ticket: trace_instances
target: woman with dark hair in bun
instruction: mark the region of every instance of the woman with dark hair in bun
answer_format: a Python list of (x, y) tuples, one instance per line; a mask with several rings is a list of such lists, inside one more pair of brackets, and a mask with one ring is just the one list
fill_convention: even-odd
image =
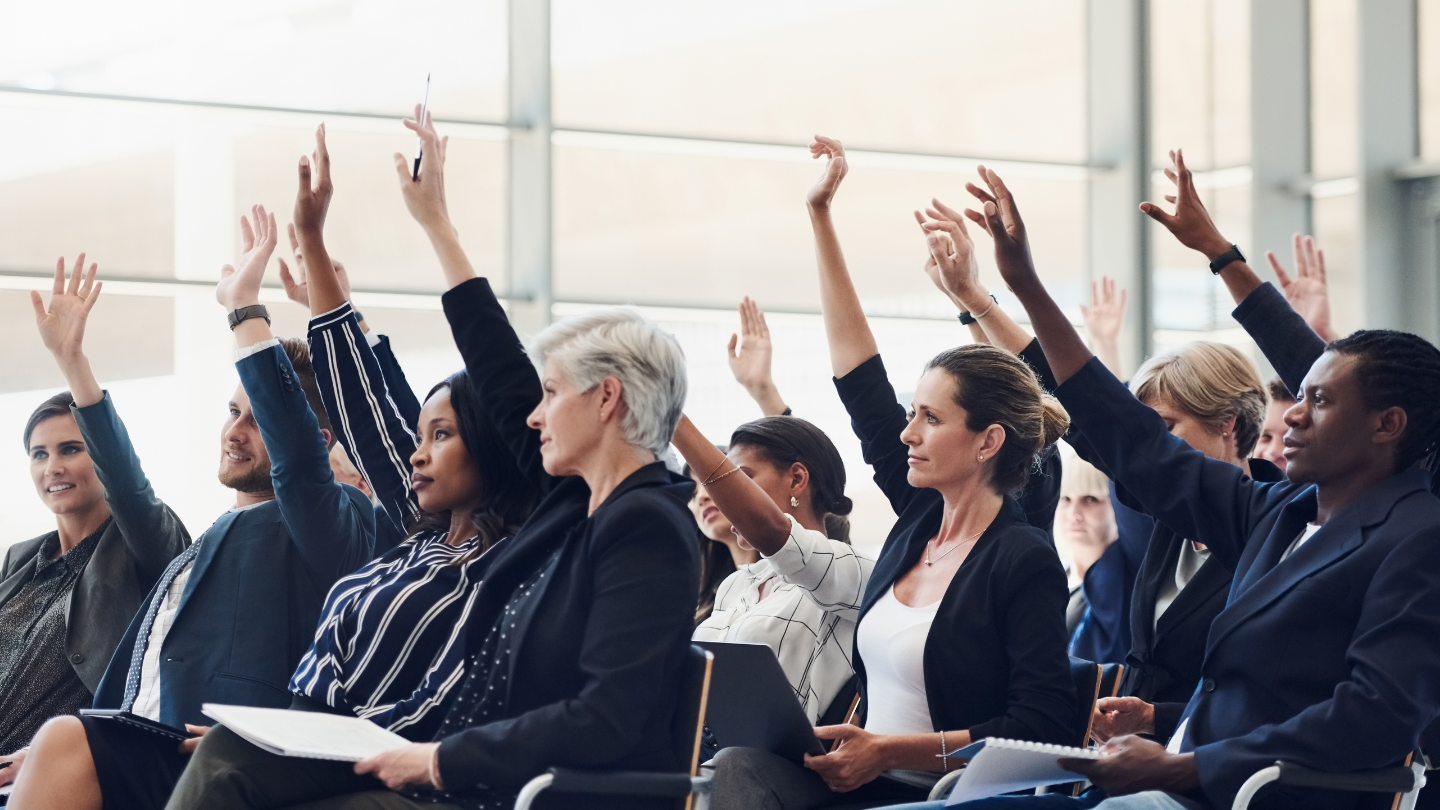
[[(848, 515), (852, 502), (844, 495), (845, 469), (839, 453), (823, 431), (801, 418), (783, 416), (763, 418), (740, 426), (731, 436), (728, 454), (723, 455), (686, 420), (674, 440), (702, 485), (719, 479), (708, 474), (722, 464), (744, 473), (752, 483), (737, 500), (729, 488), (715, 501), (733, 527), (741, 547), (761, 552), (757, 562), (741, 566), (717, 588), (713, 613), (695, 630), (694, 639), (767, 644), (773, 649), (812, 722), (818, 719), (854, 674), (851, 653), (860, 603), (874, 565), (872, 560), (856, 553), (847, 541), (827, 536), (827, 517)], [(822, 572), (806, 569), (804, 562), (817, 555), (834, 559)]]

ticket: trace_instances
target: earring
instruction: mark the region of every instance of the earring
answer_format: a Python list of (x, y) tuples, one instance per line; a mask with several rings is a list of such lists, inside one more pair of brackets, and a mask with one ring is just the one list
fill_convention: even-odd
[(790, 506), (793, 508), (798, 508), (799, 504), (798, 498), (792, 495), (790, 499)]
[(978, 459), (981, 463), (985, 460), (985, 456), (983, 454), (979, 454), (981, 455), (978, 455)]

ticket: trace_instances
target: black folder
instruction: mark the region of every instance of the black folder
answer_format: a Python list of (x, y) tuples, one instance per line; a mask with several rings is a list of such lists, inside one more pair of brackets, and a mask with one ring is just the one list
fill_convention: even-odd
[(698, 641), (697, 645), (714, 654), (706, 715), (706, 737), (712, 739), (715, 748), (745, 747), (762, 749), (802, 764), (804, 754), (821, 755), (827, 753), (824, 743), (813, 735), (814, 729), (799, 699), (770, 647), (762, 644)]
[(125, 710), (107, 709), (80, 709), (79, 714), (83, 716), (112, 721), (143, 730), (179, 741), (189, 740), (196, 736), (188, 731), (157, 722)]

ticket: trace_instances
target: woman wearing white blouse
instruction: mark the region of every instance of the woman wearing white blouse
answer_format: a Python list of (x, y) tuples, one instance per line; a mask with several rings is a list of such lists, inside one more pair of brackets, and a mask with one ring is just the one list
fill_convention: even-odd
[[(812, 722), (818, 719), (854, 674), (851, 659), (857, 616), (874, 563), (843, 541), (828, 538), (824, 531), (826, 514), (847, 515), (852, 503), (844, 496), (845, 470), (837, 450), (823, 432), (803, 419), (782, 416), (765, 418), (740, 426), (731, 437), (728, 459), (684, 418), (673, 440), (703, 485), (741, 471), (735, 478), (748, 480), (708, 494), (733, 526), (743, 548), (754, 548), (762, 555), (756, 562), (738, 567), (718, 588), (713, 613), (695, 630), (695, 640), (764, 643), (772, 648)], [(810, 565), (816, 557), (831, 557), (828, 565)]]

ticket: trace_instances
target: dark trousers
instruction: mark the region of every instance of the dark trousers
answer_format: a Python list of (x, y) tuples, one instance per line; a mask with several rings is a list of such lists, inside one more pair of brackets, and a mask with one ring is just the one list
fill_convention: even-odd
[(456, 805), (417, 802), (389, 790), (374, 777), (354, 775), (352, 763), (278, 756), (259, 748), (222, 726), (216, 726), (206, 734), (171, 795), (167, 810), (274, 810), (284, 807), (300, 810), (462, 810)]

